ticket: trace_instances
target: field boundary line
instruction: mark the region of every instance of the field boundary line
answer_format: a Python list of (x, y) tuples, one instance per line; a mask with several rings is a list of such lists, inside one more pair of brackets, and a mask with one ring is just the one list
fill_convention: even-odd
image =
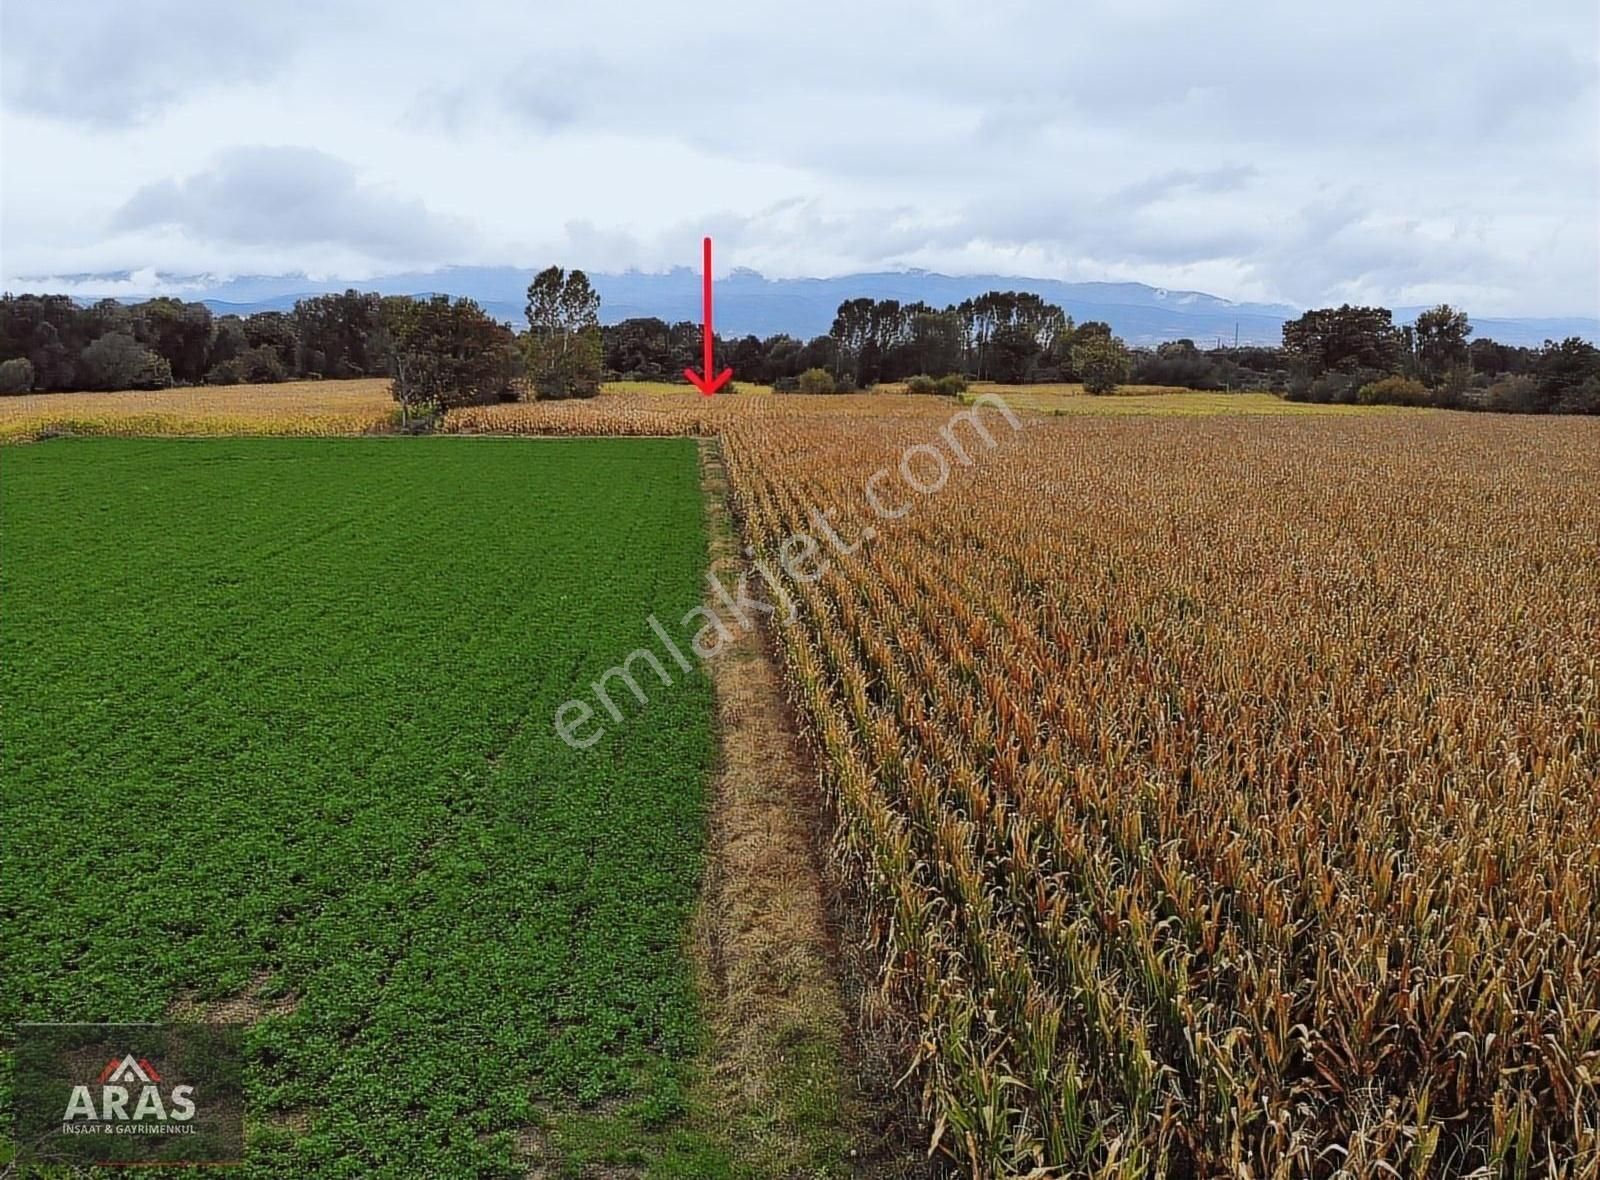
[[(718, 737), (717, 765), (709, 803), (706, 870), (694, 925), (694, 955), (711, 1037), (704, 1079), (712, 1112), (725, 1125), (738, 1155), (762, 1176), (826, 1177), (904, 1175), (874, 1166), (874, 1146), (862, 1134), (877, 1120), (855, 1081), (851, 1025), (846, 1010), (817, 834), (826, 823), (813, 769), (760, 626), (744, 629), (707, 667), (714, 687)], [(710, 563), (738, 556), (739, 541), (717, 439), (702, 439), (698, 448)]]

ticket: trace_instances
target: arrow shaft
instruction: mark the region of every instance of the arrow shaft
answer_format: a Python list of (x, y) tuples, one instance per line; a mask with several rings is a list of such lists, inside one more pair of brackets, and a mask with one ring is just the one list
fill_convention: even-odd
[(714, 374), (713, 341), (712, 248), (712, 239), (708, 236), (703, 239), (703, 267), (704, 271), (703, 288), (704, 337), (703, 342), (704, 358), (703, 371), (708, 379)]
[(714, 344), (712, 274), (712, 241), (708, 235), (703, 240), (703, 369), (698, 373), (687, 367), (683, 375), (706, 396), (712, 395), (733, 376), (731, 367), (720, 374), (714, 373)]

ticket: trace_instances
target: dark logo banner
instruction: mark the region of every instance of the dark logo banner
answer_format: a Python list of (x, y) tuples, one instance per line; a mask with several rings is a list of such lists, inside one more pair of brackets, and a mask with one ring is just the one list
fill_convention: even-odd
[(243, 1025), (172, 1023), (168, 1024), (22, 1024), (17, 1028), (14, 1083), (15, 1141), (20, 1162), (90, 1165), (194, 1165), (243, 1162), (244, 1083)]

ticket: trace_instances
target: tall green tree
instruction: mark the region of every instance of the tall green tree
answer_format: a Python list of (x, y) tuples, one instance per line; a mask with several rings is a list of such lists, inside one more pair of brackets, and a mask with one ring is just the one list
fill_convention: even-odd
[(206, 379), (209, 383), (214, 379), (212, 375), (221, 366), (226, 366), (251, 347), (241, 317), (234, 315), (224, 315), (216, 319), (207, 357), (208, 365)]
[(278, 311), (265, 311), (255, 313), (245, 318), (243, 326), (249, 347), (256, 348), (267, 347), (273, 349), (282, 365), (290, 371), (294, 371), (299, 350), (294, 321), (291, 315)]
[(525, 310), (529, 325), (525, 343), (527, 377), (537, 397), (554, 399), (595, 396), (603, 373), (604, 350), (599, 322), (600, 299), (583, 271), (575, 269), (569, 273), (553, 265), (536, 275), (528, 289)]
[(0, 359), (26, 358), (34, 370), (34, 387), (42, 391), (74, 388), (76, 362), (81, 351), (93, 338), (90, 318), (66, 295), (37, 295), (25, 294), (0, 296)]
[(911, 339), (907, 347), (907, 357), (899, 376), (914, 373), (940, 375), (954, 373), (961, 369), (961, 323), (953, 310), (936, 311), (925, 304), (911, 304)]
[(132, 306), (133, 335), (138, 342), (153, 350), (167, 362), (174, 380), (180, 383), (200, 383), (210, 364), (209, 356), (213, 331), (213, 320), (210, 310), (203, 303), (183, 301), (175, 298), (160, 297)]
[(1119, 383), (1126, 381), (1129, 367), (1129, 353), (1122, 341), (1108, 333), (1104, 335), (1090, 334), (1072, 345), (1072, 366), (1089, 394), (1107, 394), (1113, 392)]
[(874, 300), (865, 297), (841, 302), (829, 333), (835, 344), (835, 376), (845, 388), (857, 388), (860, 383), (864, 354), (872, 338)]
[(1428, 386), (1439, 386), (1449, 375), (1465, 371), (1470, 364), (1468, 338), (1473, 331), (1466, 313), (1452, 308), (1448, 305), (1441, 305), (1418, 315), (1414, 331), (1414, 348), (1420, 377)]
[(436, 295), (424, 301), (405, 300), (409, 307), (389, 306), (385, 330), (392, 334), (393, 397), (401, 406), (403, 419), (422, 409), (440, 411), (467, 405), (494, 402), (507, 396), (516, 377), (516, 349), (509, 328), (492, 318), (471, 298), (452, 300), (447, 295)]
[(1594, 414), (1600, 411), (1600, 350), (1580, 337), (1569, 337), (1559, 343), (1547, 340), (1538, 355), (1535, 373), (1538, 383), (1538, 392), (1533, 408), (1538, 412), (1566, 412)]
[(349, 378), (388, 373), (382, 338), (382, 299), (376, 294), (349, 289), (344, 292), (310, 297), (297, 302), (291, 315), (297, 347), (294, 369), (303, 375), (336, 378)]
[(1346, 306), (1335, 308), (1314, 309), (1284, 324), (1282, 331), (1283, 345), (1294, 367), (1306, 376), (1315, 377), (1329, 372), (1356, 373), (1364, 370), (1382, 374), (1393, 372), (1399, 353), (1399, 336), (1392, 321), (1392, 314), (1387, 308)]
[(129, 334), (114, 331), (98, 338), (82, 351), (77, 368), (79, 374), (78, 386), (85, 389), (106, 390), (144, 390), (165, 388), (173, 384), (173, 375), (167, 359)]

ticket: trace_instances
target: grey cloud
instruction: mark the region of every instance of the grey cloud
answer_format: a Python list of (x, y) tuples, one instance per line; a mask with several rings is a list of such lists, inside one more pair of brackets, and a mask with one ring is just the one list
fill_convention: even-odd
[(177, 0), (141, 0), (137, 4), (91, 0), (26, 0), (0, 5), (0, 56), (3, 61), (3, 96), (9, 106), (36, 114), (103, 127), (129, 126), (148, 120), (196, 88), (269, 80), (285, 68), (309, 22), (303, 19), (311, 10), (300, 0), (282, 0), (195, 4)]
[(557, 130), (592, 120), (592, 115), (600, 105), (615, 73), (593, 53), (584, 52), (573, 54), (542, 54), (525, 59), (505, 77), (499, 92), (500, 101), (512, 115), (540, 129)]
[(420, 200), (396, 196), (362, 182), (350, 164), (318, 150), (296, 147), (242, 147), (224, 152), (212, 168), (180, 180), (166, 180), (140, 188), (115, 214), (110, 225), (117, 233), (173, 226), (194, 239), (239, 246), (297, 247), (338, 245), (374, 259), (397, 261), (434, 260), (469, 245), (470, 234), (463, 227), (431, 212)]
[(428, 85), (415, 93), (406, 106), (400, 121), (401, 125), (414, 129), (420, 128), (452, 136), (461, 134), (468, 128), (475, 103), (474, 97), (465, 86)]
[(1113, 196), (1113, 202), (1141, 207), (1187, 192), (1196, 193), (1220, 193), (1238, 191), (1258, 175), (1258, 170), (1252, 165), (1227, 165), (1204, 170), (1182, 169), (1170, 170), (1124, 187)]
[(905, 256), (932, 245), (951, 244), (950, 229), (931, 222), (917, 207), (908, 205), (829, 210), (815, 199), (794, 197), (776, 203), (749, 216), (723, 211), (707, 220), (719, 238), (732, 247), (755, 249), (784, 238), (817, 244), (818, 248), (844, 255), (881, 260)]

